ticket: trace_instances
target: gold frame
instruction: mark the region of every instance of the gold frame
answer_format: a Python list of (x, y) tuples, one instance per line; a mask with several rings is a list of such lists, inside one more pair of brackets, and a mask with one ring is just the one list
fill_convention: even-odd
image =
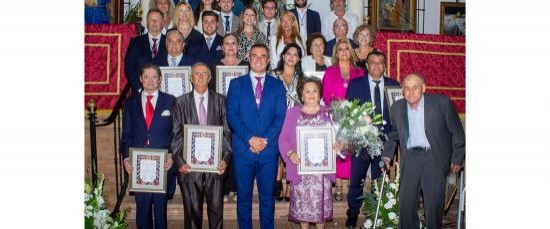
[[(375, 30), (380, 31), (392, 31), (409, 32), (416, 33), (416, 0), (398, 0), (405, 2), (403, 6), (403, 12), (392, 11), (394, 7), (390, 9), (381, 4), (383, 0), (369, 0), (369, 6), (371, 6), (369, 10), (370, 24)], [(388, 13), (387, 18), (378, 14), (384, 11), (384, 9), (388, 9)], [(385, 19), (390, 22), (378, 21)], [(391, 15), (395, 15), (393, 19)], [(397, 23), (393, 25), (390, 23)]]
[(446, 10), (452, 8), (453, 12), (455, 11), (458, 12), (454, 14), (461, 13), (465, 18), (466, 16), (466, 12), (465, 3), (447, 2), (441, 2), (440, 7), (440, 35), (457, 35), (455, 34), (445, 34), (444, 27), (445, 21), (444, 19), (446, 14), (445, 13)]

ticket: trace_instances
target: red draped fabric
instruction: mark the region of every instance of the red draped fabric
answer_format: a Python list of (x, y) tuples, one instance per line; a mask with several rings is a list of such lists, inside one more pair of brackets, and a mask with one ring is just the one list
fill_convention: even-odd
[(99, 115), (108, 113), (114, 106), (119, 96), (126, 84), (126, 79), (124, 73), (124, 61), (127, 47), (132, 37), (136, 36), (136, 27), (132, 24), (114, 24), (110, 25), (85, 25), (85, 106), (92, 99), (96, 102)]
[(380, 32), (376, 34), (376, 41), (374, 46), (379, 49), (387, 55), (387, 75), (391, 78), (398, 80), (401, 83), (403, 79), (407, 74), (415, 72), (421, 73), (425, 78), (428, 93), (434, 93), (443, 94), (449, 96), (454, 103), (457, 110), (460, 114), (465, 114), (465, 102), (466, 70), (465, 66), (466, 60), (466, 45), (464, 36), (449, 36), (386, 32)]

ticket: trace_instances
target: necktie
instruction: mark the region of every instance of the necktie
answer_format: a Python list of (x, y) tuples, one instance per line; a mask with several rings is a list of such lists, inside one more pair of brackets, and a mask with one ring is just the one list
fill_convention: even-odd
[(207, 41), (208, 49), (212, 48), (211, 47), (213, 38), (211, 37), (207, 37), (206, 39)]
[(177, 62), (177, 58), (173, 57), (171, 58), (172, 64), (173, 68), (174, 67), (178, 66)]
[(204, 106), (204, 97), (202, 96), (200, 97), (199, 110), (199, 124), (202, 125), (206, 125), (206, 110)]
[(256, 78), (258, 83), (257, 84), (255, 90), (255, 97), (258, 109), (260, 106), (260, 102), (262, 95), (262, 86), (261, 81), (262, 77), (254, 77)]
[(226, 20), (225, 21), (225, 32), (226, 34), (230, 32), (229, 17), (231, 16), (224, 16)]
[(266, 33), (268, 42), (269, 45), (269, 42), (271, 34), (271, 28), (270, 26), (271, 22), (267, 22), (268, 26), (267, 24), (267, 29)]
[(381, 81), (379, 80), (373, 80), (376, 84), (376, 85), (374, 89), (374, 103), (376, 107), (375, 108), (375, 113), (378, 114), (382, 114), (381, 109), (381, 98), (379, 85)]
[(154, 112), (154, 108), (152, 103), (151, 100), (153, 97), (152, 95), (148, 95), (147, 97), (146, 108), (146, 126), (148, 131), (150, 128), (150, 127)]
[(156, 38), (154, 38), (152, 39), (154, 43), (153, 42), (152, 53), (152, 57), (155, 58), (157, 54), (158, 50), (157, 40), (159, 39)]

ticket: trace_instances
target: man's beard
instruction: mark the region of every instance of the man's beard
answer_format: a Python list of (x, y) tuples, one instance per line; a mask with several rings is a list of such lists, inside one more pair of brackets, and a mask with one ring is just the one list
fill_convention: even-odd
[(307, 1), (305, 1), (301, 4), (300, 4), (296, 2), (295, 1), (295, 6), (298, 8), (302, 8), (306, 7), (307, 3)]

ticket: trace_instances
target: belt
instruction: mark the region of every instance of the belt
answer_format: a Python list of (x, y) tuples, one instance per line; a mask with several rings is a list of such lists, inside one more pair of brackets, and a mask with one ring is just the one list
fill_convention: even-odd
[(410, 150), (421, 151), (427, 151), (431, 149), (427, 147), (423, 147), (417, 146), (418, 147), (414, 147), (410, 148)]

